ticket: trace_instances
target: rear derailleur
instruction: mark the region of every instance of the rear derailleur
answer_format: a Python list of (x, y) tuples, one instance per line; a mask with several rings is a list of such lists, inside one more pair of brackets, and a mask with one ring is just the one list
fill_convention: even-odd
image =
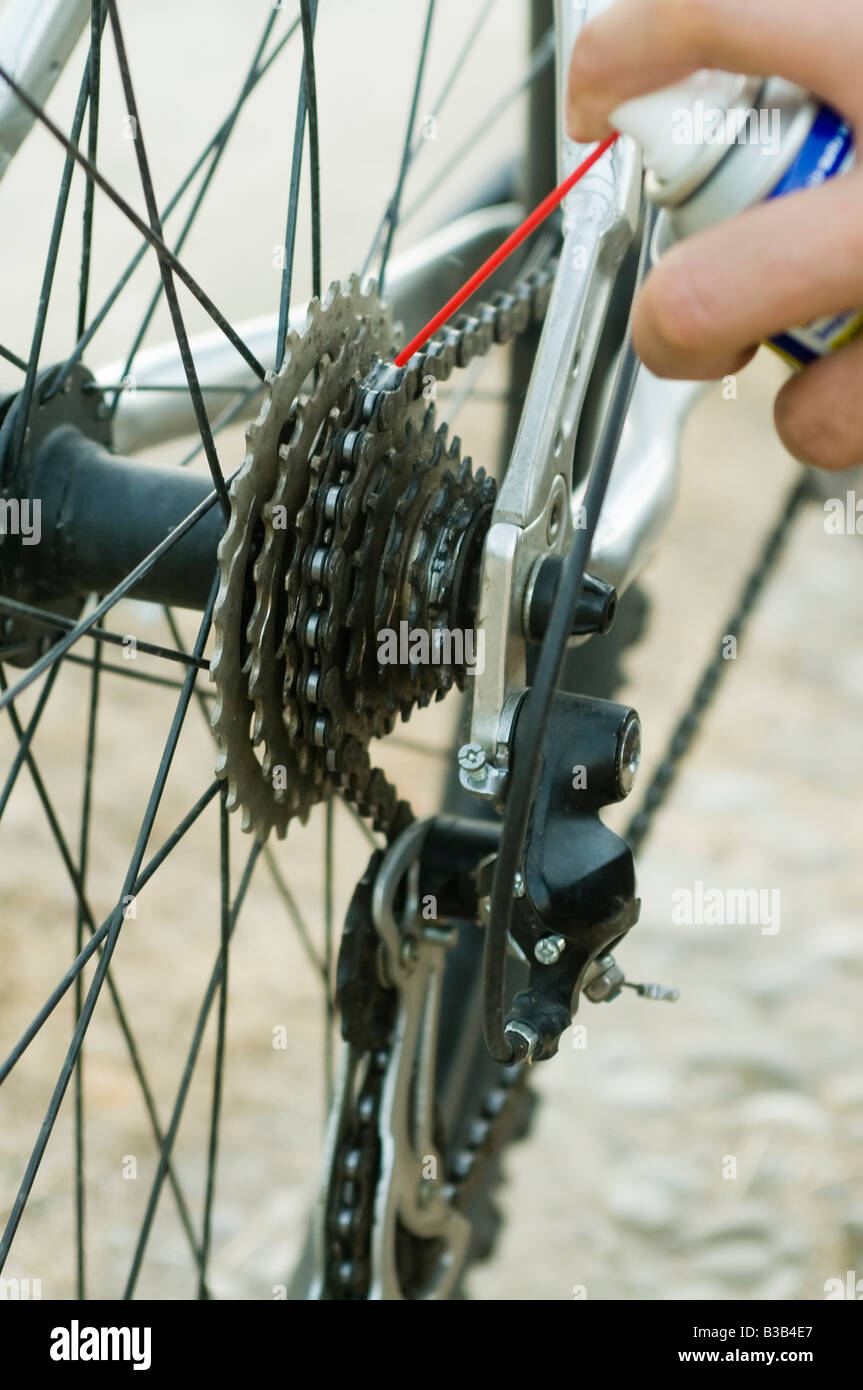
[[(520, 984), (505, 1024), (515, 1066), (492, 1068), (489, 1095), (481, 1098), (471, 1132), (476, 1138), (476, 1153), (448, 1154), (438, 1108), (439, 1017), (446, 959), (460, 932), (486, 926), (500, 830), (498, 821), (440, 816), (415, 822), (385, 851), (375, 853), (349, 909), (340, 951), (337, 986), (346, 1050), (340, 1095), (331, 1115), (328, 1159), (317, 1224), (317, 1298), (448, 1298), (458, 1278), (471, 1229), (464, 1210), (480, 1163), (506, 1133), (508, 1098), (516, 1095), (523, 1064), (553, 1057), (583, 995), (593, 1002), (615, 1000), (628, 985), (613, 953), (640, 916), (631, 847), (600, 820), (601, 809), (625, 799), (634, 784), (640, 755), (640, 723), (634, 709), (606, 701), (558, 692), (548, 723), (539, 788), (532, 811), (522, 865), (514, 880), (510, 951)], [(629, 985), (648, 999), (674, 999), (677, 992), (652, 985)]]

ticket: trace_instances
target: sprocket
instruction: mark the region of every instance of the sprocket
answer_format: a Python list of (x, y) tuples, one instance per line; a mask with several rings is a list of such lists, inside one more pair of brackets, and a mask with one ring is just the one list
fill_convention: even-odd
[(473, 623), (464, 603), (464, 557), (477, 563), (493, 500), (493, 482), (472, 472), (418, 391), (406, 391), (397, 406), (368, 383), (380, 380), (392, 335), (389, 316), (371, 289), (362, 294), (355, 279), (343, 290), (333, 285), (322, 306), (313, 300), (303, 332), (289, 334), (283, 367), (268, 378), (270, 393), (256, 422), (247, 429), (247, 457), (231, 488), (232, 516), (219, 550), (221, 582), (215, 610), (216, 650), (211, 666), (218, 693), (212, 720), (220, 748), (217, 772), (229, 782), (228, 809), (243, 808), (243, 826), (263, 841), (273, 829), (282, 838), (292, 818), (306, 819), (313, 805), (338, 791), (390, 836), (410, 821), (410, 810), (369, 759), (369, 743), (391, 731), (395, 722), (464, 680), (458, 666), (386, 664), (379, 659), (378, 634), (407, 621), (432, 629), (456, 620)]
[[(355, 277), (345, 289), (333, 284), (322, 305), (312, 299), (303, 332), (289, 331), (282, 368), (267, 377), (268, 394), (256, 421), (247, 427), (245, 460), (230, 489), (231, 515), (218, 552), (220, 584), (214, 612), (215, 648), (210, 670), (218, 690), (211, 721), (218, 745), (217, 774), (228, 780), (228, 808), (242, 807), (244, 828), (263, 841), (274, 828), (281, 839), (292, 816), (306, 812), (321, 792), (313, 773), (301, 770), (289, 729), (277, 740), (274, 723), (265, 724), (273, 742), (267, 749), (268, 768), (255, 751), (264, 734), (263, 717), (273, 702), (281, 711), (281, 678), (264, 688), (269, 668), (264, 658), (273, 645), (274, 599), (284, 576), (283, 551), (291, 536), (292, 519), (306, 490), (310, 463), (325, 434), (344, 409), (352, 388), (391, 345), (392, 331), (389, 315), (372, 288), (364, 293)], [(274, 788), (274, 754), (281, 756), (279, 783)], [(283, 528), (273, 524), (273, 504), (285, 508), (275, 519), (288, 523)], [(318, 378), (311, 391), (307, 388), (316, 372)], [(259, 567), (265, 541), (270, 545)]]

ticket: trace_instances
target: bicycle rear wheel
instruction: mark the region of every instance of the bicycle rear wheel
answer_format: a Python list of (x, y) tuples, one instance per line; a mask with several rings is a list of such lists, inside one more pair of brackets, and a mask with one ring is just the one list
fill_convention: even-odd
[[(230, 814), (231, 776), (215, 777), (210, 686), (215, 563), (224, 481), (243, 458), (238, 429), (258, 412), (260, 366), (279, 367), (291, 308), (365, 260), (400, 304), (408, 330), (450, 276), (519, 214), (497, 191), (490, 216), (433, 244), (420, 268), (398, 258), (411, 229), (439, 221), (446, 171), (486, 167), (530, 91), (526, 150), (554, 151), (549, 3), (534, 5), (527, 67), (513, 55), (517, 24), (493, 3), (467, 16), (442, 0), (410, 23), (381, 0), (374, 18), (413, 53), (413, 67), (391, 60), (393, 94), (362, 83), (371, 130), (400, 103), (397, 136), (363, 168), (344, 159), (328, 184), (326, 101), (381, 48), (358, 16), (330, 15), (306, 0), (296, 16), (268, 10), (260, 35), (248, 36), (232, 6), (188, 16), (208, 59), (191, 74), (182, 130), (158, 122), (163, 90), (179, 89), (185, 62), (173, 49), (153, 68), (174, 14), (122, 15), (115, 4), (93, 4), (90, 50), (77, 49), (43, 126), (8, 175), (3, 195), (32, 201), (35, 173), (59, 162), (59, 197), (39, 207), (49, 242), (44, 265), (34, 268), (27, 237), (9, 220), (7, 253), (25, 267), (8, 312), (28, 349), (9, 348), (2, 446), (6, 497), (43, 504), (37, 563), (20, 525), (1, 555), (6, 776), (0, 797), (11, 897), (6, 919), (11, 966), (4, 995), (4, 1208), (9, 1212), (0, 1252), (5, 1279), (41, 1279), (43, 1296), (280, 1296), (321, 1156), (316, 1141), (333, 1088), (339, 1049), (334, 981), (339, 925), (367, 856), (369, 835), (336, 795), (308, 799), (308, 824), (293, 818), (287, 844), (243, 841)], [(465, 922), (447, 974), (440, 1076), (442, 1143), (448, 1164), (475, 1169), (468, 1210), (475, 1254), (488, 1247), (487, 1199), (496, 1174), (477, 1138), (480, 1101), (502, 1078), (480, 1050), (475, 1009), (479, 932)], [(507, 450), (534, 350), (526, 340), (489, 390), (439, 391), (439, 417), (458, 414), (484, 462)], [(451, 721), (432, 709), (415, 722), (419, 744), (388, 738), (380, 759), (420, 812), (441, 806)], [(272, 79), (286, 61), (306, 93), (269, 202), (260, 184), (272, 178), (274, 131), (285, 128), (283, 95)], [(229, 76), (238, 99), (214, 117), (201, 100), (201, 72), (243, 44), (248, 56)], [(356, 238), (346, 217), (372, 165), (386, 191)], [(201, 330), (213, 320), (232, 348), (230, 381), (215, 374)], [(135, 471), (103, 452), (113, 430), (125, 449), (147, 441), (148, 461)], [(252, 620), (260, 534), (251, 527), (242, 629)], [(204, 145), (170, 200), (163, 188), (189, 146)], [(483, 144), (454, 117), (458, 94), (491, 137)], [(273, 310), (271, 328), (236, 323), (238, 305)], [(319, 391), (340, 350), (335, 336), (313, 367)], [(490, 51), (506, 81), (477, 100)], [(299, 420), (297, 391), (287, 400), (278, 444)], [(170, 325), (178, 338), (175, 356), (147, 348)], [(161, 274), (145, 283), (134, 272), (155, 248)], [(183, 533), (182, 563), (170, 565), (167, 527)], [(116, 375), (84, 370), (104, 354), (118, 358)], [(253, 698), (231, 720), (249, 736)], [(244, 681), (250, 653), (242, 633), (235, 657)], [(246, 121), (253, 157), (234, 152)], [(181, 420), (196, 428), (177, 455)], [(528, 159), (530, 198), (541, 166)], [(323, 438), (310, 431), (307, 460)], [(210, 499), (188, 527), (181, 518)], [(257, 186), (238, 199), (240, 177)], [(182, 1037), (180, 1057), (164, 1041)]]

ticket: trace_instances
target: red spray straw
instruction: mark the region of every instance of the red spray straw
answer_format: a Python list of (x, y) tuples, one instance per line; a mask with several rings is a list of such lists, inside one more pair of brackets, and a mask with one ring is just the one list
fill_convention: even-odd
[(406, 366), (410, 359), (456, 312), (551, 213), (574, 187), (618, 140), (620, 132), (613, 132), (597, 146), (585, 160), (556, 188), (550, 193), (524, 221), (480, 267), (458, 291), (399, 353), (395, 358), (395, 365), (400, 368)]

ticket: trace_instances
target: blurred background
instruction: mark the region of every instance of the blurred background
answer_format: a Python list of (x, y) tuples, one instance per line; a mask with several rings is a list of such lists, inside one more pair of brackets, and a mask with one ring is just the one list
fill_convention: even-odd
[[(505, 1231), (493, 1259), (471, 1275), (469, 1290), (477, 1299), (823, 1299), (826, 1281), (863, 1268), (863, 1076), (860, 1027), (863, 948), (859, 903), (863, 547), (858, 537), (827, 535), (818, 503), (806, 512), (639, 865), (643, 920), (619, 955), (629, 978), (678, 985), (678, 1004), (646, 1004), (630, 994), (608, 1006), (583, 1005), (580, 1031), (533, 1078), (542, 1102), (531, 1135), (506, 1156)], [(226, 1075), (210, 1281), (216, 1297), (271, 1298), (301, 1240), (318, 1165), (324, 1109), (323, 1010), (310, 959), (324, 938), (323, 812), (259, 863), (231, 952)], [(666, 541), (643, 575), (650, 615), (644, 642), (627, 656), (625, 697), (641, 711), (646, 740), (643, 789), (705, 660), (717, 650), (725, 616), (797, 470), (772, 434), (772, 400), (786, 369), (764, 352), (740, 378), (735, 399), (709, 389), (686, 427), (682, 494)], [(316, 51), (322, 154), (324, 282), (343, 278), (362, 262), (396, 177), (425, 13), (420, 2), (321, 0)], [(112, 968), (165, 1125), (218, 946), (218, 814), (214, 803), (144, 893), (123, 931)], [(234, 101), (271, 8), (267, 0), (119, 5), (157, 199), (167, 199)], [(232, 323), (276, 311), (301, 49), (298, 35), (249, 100), (182, 258)], [(122, 1289), (158, 1159), (111, 1005), (102, 1000), (84, 1050), (89, 1294), (115, 1297)], [(29, 773), (20, 775), (1, 822), (0, 1049), (4, 1056), (74, 955), (75, 900)], [(526, 70), (528, 6), (497, 2), (475, 51), (410, 176), (401, 246), (408, 246), (523, 143), (524, 98), (511, 101), (481, 140), (471, 133)], [(105, 673), (101, 685), (88, 894), (99, 921), (116, 901), (176, 701), (176, 692)], [(4, 344), (27, 357), (63, 157), (49, 134), (37, 128), (0, 188)], [(4, 1275), (41, 1279), (43, 1298), (70, 1296), (75, 1286), (73, 1111), (69, 1092)], [(13, 1198), (69, 1041), (73, 1014), (66, 998), (0, 1093), (0, 1184), (4, 1211)], [(66, 663), (32, 747), (67, 842), (78, 844), (90, 673)], [(420, 814), (436, 807), (459, 712), (446, 701), (388, 739), (380, 758)], [(780, 890), (781, 929), (674, 925), (671, 895), (700, 881), (707, 887)], [(177, 1145), (176, 1167), (197, 1225), (202, 1208), (215, 1018), (206, 1033)], [(202, 709), (191, 707), (151, 844), (169, 833), (212, 778), (213, 750)], [(75, 339), (83, 176), (75, 176), (41, 361), (64, 360)], [(110, 37), (105, 37), (98, 164), (108, 180), (144, 211)], [(174, 1202), (165, 1190), (138, 1286), (140, 1297), (191, 1297), (196, 1288)], [(500, 431), (506, 356), (497, 354), (456, 424), (466, 453), (493, 468)], [(135, 230), (97, 194), (90, 307), (93, 313), (139, 245)], [(159, 277), (148, 255), (86, 354), (90, 367), (121, 358)], [(439, 91), (481, 7), (479, 0), (438, 0), (422, 108)], [(339, 922), (369, 847), (346, 811), (336, 809)], [(111, 628), (171, 642), (159, 609), (128, 602), (113, 611)], [(67, 130), (87, 53), (80, 44), (53, 92), (48, 111)], [(310, 293), (308, 214), (301, 218), (293, 298)], [(243, 459), (242, 427), (218, 435), (226, 473)], [(231, 857), (235, 885), (250, 848), (234, 823)], [(190, 332), (210, 326), (196, 303), (181, 295)], [(172, 327), (161, 306), (146, 341), (169, 341)], [(7, 766), (18, 745), (1, 722), (0, 759)], [(19, 387), (16, 369), (0, 363), (3, 390)], [(162, 663), (140, 654), (138, 670), (164, 675)], [(17, 702), (25, 725), (39, 687)], [(845, 496), (847, 480), (827, 482), (824, 496)], [(194, 641), (195, 615), (180, 615), (183, 636)], [(154, 453), (172, 462), (193, 440)], [(285, 1026), (288, 1046), (273, 1048), (273, 1030)], [(295, 18), (288, 2), (276, 32)]]

